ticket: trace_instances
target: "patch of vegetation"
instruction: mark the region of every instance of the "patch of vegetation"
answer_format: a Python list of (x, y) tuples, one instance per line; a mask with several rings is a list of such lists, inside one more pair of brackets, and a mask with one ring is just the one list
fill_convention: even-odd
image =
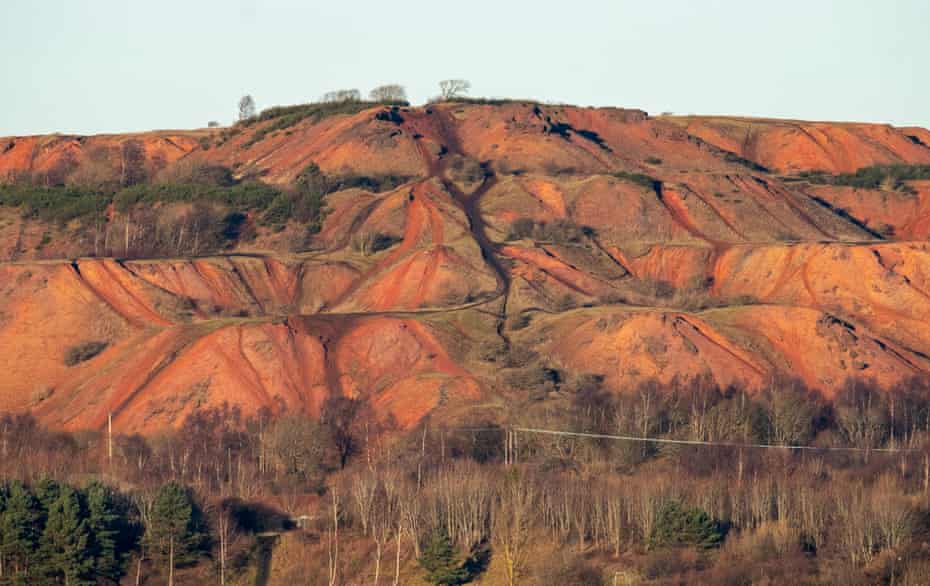
[(635, 172), (618, 171), (610, 174), (611, 176), (643, 187), (647, 189), (657, 191), (657, 187), (662, 183), (660, 181), (648, 175)]
[(559, 244), (574, 244), (582, 242), (587, 237), (593, 235), (593, 229), (585, 226), (580, 226), (569, 220), (561, 219), (550, 222), (533, 220), (532, 218), (522, 217), (514, 221), (511, 225), (507, 240), (514, 240), (528, 239)]
[(330, 193), (347, 189), (357, 188), (374, 193), (379, 193), (393, 190), (411, 181), (413, 177), (389, 174), (376, 176), (366, 176), (350, 174), (329, 178), (328, 192)]
[(825, 184), (843, 186), (847, 186), (864, 189), (885, 189), (911, 191), (906, 184), (907, 181), (921, 180), (930, 180), (930, 165), (876, 165), (858, 169), (855, 173), (849, 173), (833, 175), (820, 171), (805, 171), (798, 174), (797, 178), (816, 184)]
[(44, 231), (41, 239), (39, 243), (36, 247), (36, 250), (42, 250), (46, 246), (51, 243), (52, 239), (51, 233), (48, 231)]
[(270, 185), (255, 181), (249, 181), (230, 186), (222, 186), (192, 183), (182, 184), (140, 184), (118, 191), (113, 200), (117, 208), (122, 211), (141, 203), (151, 204), (158, 203), (192, 202), (196, 201), (218, 203), (242, 210), (265, 209), (280, 195), (280, 190)]
[(477, 97), (455, 96), (446, 98), (436, 98), (433, 103), (456, 103), (482, 105), (489, 105), (498, 106), (514, 104), (523, 105), (542, 105), (542, 103), (536, 100), (528, 99), (499, 98)]
[(352, 246), (355, 251), (367, 256), (389, 249), (402, 240), (402, 239), (396, 236), (379, 232), (375, 233), (368, 233), (357, 235), (352, 239)]
[(458, 555), (452, 542), (447, 533), (441, 529), (437, 529), (430, 538), (419, 560), (420, 565), (426, 572), (426, 578), (429, 583), (441, 586), (452, 586), (467, 583), (470, 578), (470, 573), (466, 568), (464, 562)]
[(649, 157), (645, 159), (645, 163), (652, 165), (660, 165), (664, 162), (661, 158), (653, 157)]
[(266, 109), (257, 116), (241, 122), (244, 127), (265, 122), (272, 122), (257, 130), (249, 140), (242, 144), (242, 148), (246, 149), (259, 142), (272, 133), (292, 127), (305, 120), (312, 119), (315, 123), (328, 117), (336, 115), (353, 115), (377, 106), (409, 106), (407, 102), (358, 101), (348, 100), (344, 101), (311, 103), (289, 106), (279, 106)]
[(726, 162), (737, 164), (757, 172), (768, 173), (769, 169), (755, 162), (740, 156), (735, 153), (728, 151), (724, 152), (724, 158)]
[(700, 548), (710, 549), (721, 545), (725, 537), (726, 529), (722, 524), (715, 520), (706, 512), (699, 508), (686, 508), (676, 501), (669, 501), (658, 511), (654, 527), (649, 539), (649, 544), (652, 548), (671, 546), (696, 546)]
[(90, 341), (69, 348), (65, 353), (64, 362), (67, 366), (71, 367), (91, 359), (103, 352), (107, 347), (109, 343), (102, 341)]
[(103, 211), (110, 201), (110, 197), (101, 191), (79, 187), (43, 187), (27, 185), (0, 185), (0, 206), (23, 207), (25, 216), (64, 225), (74, 219)]

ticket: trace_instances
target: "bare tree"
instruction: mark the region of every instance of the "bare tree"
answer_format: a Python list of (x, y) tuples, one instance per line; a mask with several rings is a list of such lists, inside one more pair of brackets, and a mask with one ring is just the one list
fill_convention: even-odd
[(441, 94), (441, 98), (447, 100), (461, 97), (469, 92), (471, 88), (471, 84), (468, 80), (458, 79), (451, 79), (447, 80), (444, 80), (439, 83)]
[(216, 120), (212, 120), (208, 122), (207, 127), (210, 128), (216, 128), (220, 127), (220, 123)]
[(219, 504), (217, 508), (217, 536), (219, 540), (220, 574), (220, 585), (226, 585), (226, 564), (229, 554), (229, 549), (230, 545), (234, 544), (237, 537), (237, 531), (232, 509), (232, 502), (228, 501), (224, 501)]
[(324, 102), (334, 103), (341, 102), (356, 102), (361, 101), (361, 92), (357, 89), (343, 89), (327, 92), (323, 95), (322, 100)]
[(254, 98), (250, 95), (245, 95), (240, 99), (238, 107), (239, 107), (239, 120), (242, 121), (248, 120), (256, 116), (256, 106)]
[(134, 185), (145, 181), (145, 170), (146, 154), (144, 144), (139, 139), (130, 139), (125, 141), (121, 145), (121, 165), (120, 182), (123, 187)]
[(493, 512), (493, 538), (504, 560), (507, 579), (507, 583), (511, 586), (515, 584), (526, 562), (527, 549), (529, 545), (532, 518), (536, 504), (536, 491), (531, 483), (520, 477), (516, 477), (505, 484)]
[(406, 91), (403, 85), (396, 84), (387, 84), (376, 87), (370, 91), (369, 98), (373, 101), (406, 101), (407, 99)]

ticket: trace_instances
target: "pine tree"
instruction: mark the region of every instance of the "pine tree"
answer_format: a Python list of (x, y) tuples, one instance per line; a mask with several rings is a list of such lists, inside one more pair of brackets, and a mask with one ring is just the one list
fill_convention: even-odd
[(43, 478), (33, 485), (33, 492), (44, 515), (59, 498), (64, 488), (61, 484), (54, 480), (49, 478)]
[(98, 577), (118, 581), (123, 572), (126, 554), (132, 545), (127, 525), (121, 517), (113, 491), (108, 487), (94, 480), (85, 489), (89, 538), (89, 552), (93, 559), (93, 574)]
[(40, 520), (40, 510), (35, 497), (25, 485), (18, 481), (14, 481), (7, 486), (4, 510), (0, 516), (0, 557), (3, 561), (4, 577), (17, 576), (28, 576), (30, 565), (37, 549), (39, 536), (37, 528)]
[(427, 571), (427, 581), (440, 586), (452, 586), (465, 583), (469, 577), (468, 572), (463, 566), (447, 533), (438, 528), (433, 534), (419, 561), (421, 566)]
[(80, 494), (67, 485), (58, 487), (60, 497), (48, 507), (46, 524), (42, 535), (39, 553), (43, 562), (43, 569), (46, 576), (56, 580), (63, 580), (66, 586), (94, 584), (91, 578), (94, 561), (88, 549), (89, 534), (85, 509), (81, 501)]
[(154, 502), (150, 519), (145, 536), (146, 546), (152, 554), (168, 567), (168, 586), (173, 586), (174, 570), (177, 564), (193, 561), (204, 545), (204, 536), (200, 530), (200, 517), (199, 512), (188, 490), (176, 483), (169, 483), (160, 488)]

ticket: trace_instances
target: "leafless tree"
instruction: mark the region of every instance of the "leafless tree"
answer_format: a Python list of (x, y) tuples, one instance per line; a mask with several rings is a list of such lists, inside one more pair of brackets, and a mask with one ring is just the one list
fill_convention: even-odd
[(536, 490), (532, 484), (518, 475), (505, 484), (494, 507), (492, 537), (504, 561), (508, 585), (513, 586), (524, 569), (530, 537), (532, 518), (536, 505)]
[(407, 99), (406, 91), (403, 85), (395, 84), (387, 84), (376, 87), (370, 91), (369, 98), (373, 101), (406, 101)]
[(230, 545), (234, 544), (238, 536), (232, 509), (232, 502), (228, 501), (224, 501), (219, 504), (216, 511), (217, 517), (217, 536), (219, 541), (220, 573), (220, 585), (226, 585), (226, 565), (229, 553), (229, 549)]
[(471, 88), (471, 85), (469, 81), (461, 79), (448, 79), (439, 82), (441, 98), (447, 100), (461, 97), (469, 92)]
[(240, 121), (248, 120), (256, 116), (256, 104), (254, 98), (250, 95), (245, 95), (240, 99), (238, 107), (239, 111), (238, 117)]
[(121, 145), (121, 163), (120, 182), (123, 187), (134, 185), (145, 180), (145, 170), (146, 154), (144, 144), (139, 139), (130, 139), (125, 141)]
[(356, 102), (361, 101), (361, 92), (357, 89), (343, 89), (326, 92), (323, 96), (321, 101), (325, 102), (333, 103), (342, 102)]
[(275, 422), (269, 437), (272, 452), (275, 457), (276, 469), (301, 481), (317, 481), (321, 470), (322, 461), (325, 450), (325, 438), (320, 426), (312, 419), (298, 415), (283, 417)]

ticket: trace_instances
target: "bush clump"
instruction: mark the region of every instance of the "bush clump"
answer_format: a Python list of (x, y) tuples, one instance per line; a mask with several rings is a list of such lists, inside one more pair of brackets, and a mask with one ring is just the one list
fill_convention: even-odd
[(281, 193), (276, 187), (256, 181), (250, 181), (228, 186), (221, 186), (202, 183), (166, 184), (140, 184), (118, 191), (113, 200), (118, 210), (123, 211), (141, 203), (205, 202), (222, 204), (235, 208), (245, 210), (255, 209), (263, 210), (269, 207)]
[(27, 185), (0, 185), (0, 206), (17, 207), (23, 206), (26, 217), (37, 218), (47, 222), (63, 224), (75, 219), (104, 210), (111, 197), (97, 190), (74, 186), (46, 187)]
[(514, 240), (529, 239), (560, 244), (577, 243), (581, 242), (587, 237), (593, 235), (594, 231), (590, 227), (580, 226), (569, 220), (560, 219), (552, 222), (536, 221), (531, 218), (523, 217), (515, 220), (511, 225), (507, 240)]
[(618, 171), (611, 174), (615, 178), (630, 182), (650, 190), (657, 190), (657, 186), (660, 185), (660, 181), (648, 175), (634, 172)]
[(807, 171), (799, 173), (798, 177), (811, 183), (854, 187), (864, 189), (877, 189), (908, 190), (905, 181), (922, 180), (930, 180), (930, 165), (875, 165), (858, 169), (855, 173), (848, 173), (836, 175), (830, 175), (821, 171)]
[(705, 511), (699, 508), (686, 508), (676, 501), (669, 501), (658, 512), (652, 533), (649, 538), (649, 546), (655, 548), (669, 546), (694, 546), (707, 549), (717, 547), (722, 544), (725, 536), (725, 528)]
[(67, 366), (71, 367), (91, 359), (98, 355), (106, 349), (109, 343), (101, 341), (89, 341), (69, 348), (65, 353), (64, 362)]
[(402, 240), (402, 239), (396, 236), (379, 232), (370, 232), (364, 234), (356, 235), (352, 241), (352, 246), (355, 251), (367, 256), (389, 249)]

